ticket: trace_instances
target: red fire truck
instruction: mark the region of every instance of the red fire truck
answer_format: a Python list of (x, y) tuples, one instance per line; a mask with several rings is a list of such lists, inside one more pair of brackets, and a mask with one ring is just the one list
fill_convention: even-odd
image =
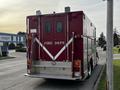
[(83, 11), (74, 11), (76, 12), (71, 12), (57, 13), (49, 14), (28, 16), (26, 20), (27, 28), (27, 76), (41, 78), (61, 79), (74, 80), (83, 80), (87, 77), (90, 76), (97, 63), (96, 54), (96, 29), (93, 24), (84, 13)]

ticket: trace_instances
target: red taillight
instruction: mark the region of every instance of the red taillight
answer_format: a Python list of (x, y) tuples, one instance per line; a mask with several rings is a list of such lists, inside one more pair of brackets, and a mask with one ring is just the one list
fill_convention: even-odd
[(76, 72), (80, 71), (81, 64), (81, 60), (75, 60), (73, 66), (74, 71)]

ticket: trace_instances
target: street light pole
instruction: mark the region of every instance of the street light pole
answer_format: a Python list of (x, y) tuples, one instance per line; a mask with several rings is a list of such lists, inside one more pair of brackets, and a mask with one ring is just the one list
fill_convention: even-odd
[(107, 70), (106, 68), (107, 74), (107, 90), (113, 90), (113, 63), (112, 65), (113, 55), (112, 51), (113, 45), (113, 0), (107, 0), (107, 36), (106, 34), (107, 38), (107, 49), (106, 56), (107, 54), (107, 59), (106, 63), (107, 67), (106, 66)]

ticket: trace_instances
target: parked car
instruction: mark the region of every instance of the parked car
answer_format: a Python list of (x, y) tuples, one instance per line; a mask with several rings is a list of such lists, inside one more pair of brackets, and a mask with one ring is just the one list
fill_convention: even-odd
[(26, 52), (26, 48), (27, 47), (23, 46), (23, 44), (19, 44), (17, 45), (15, 50), (17, 51), (15, 52)]
[(0, 46), (1, 50), (2, 56), (8, 56), (8, 47), (6, 46)]

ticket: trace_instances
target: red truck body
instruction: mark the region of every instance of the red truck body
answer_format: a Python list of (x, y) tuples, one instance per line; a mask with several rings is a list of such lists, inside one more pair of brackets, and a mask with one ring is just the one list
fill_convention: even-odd
[(84, 11), (75, 11), (77, 12), (58, 13), (50, 14), (38, 15), (28, 16), (26, 20), (27, 24), (27, 75), (33, 77), (47, 78), (62, 79), (66, 79), (75, 80), (79, 79), (80, 80), (84, 79), (88, 76), (92, 74), (91, 73), (97, 63), (96, 54), (96, 29), (94, 26), (83, 12)]

